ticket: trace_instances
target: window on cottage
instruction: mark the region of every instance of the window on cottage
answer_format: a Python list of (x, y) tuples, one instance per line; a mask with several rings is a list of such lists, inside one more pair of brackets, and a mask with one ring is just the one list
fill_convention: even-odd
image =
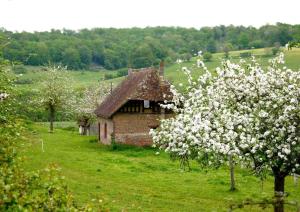
[(150, 108), (150, 101), (148, 100), (144, 100), (144, 108)]
[(104, 126), (104, 138), (107, 138), (107, 123), (105, 123)]

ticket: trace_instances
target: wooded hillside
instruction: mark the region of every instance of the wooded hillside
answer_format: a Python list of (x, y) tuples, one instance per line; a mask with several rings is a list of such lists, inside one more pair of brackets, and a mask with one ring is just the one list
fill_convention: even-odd
[(26, 65), (44, 65), (50, 63), (59, 63), (68, 66), (69, 69), (83, 69), (94, 68), (117, 69), (130, 66), (134, 68), (145, 67), (158, 64), (161, 59), (172, 62), (179, 58), (181, 59), (188, 60), (200, 50), (207, 51), (212, 53), (244, 49), (280, 46), (284, 45), (289, 41), (295, 41), (300, 40), (300, 25), (293, 25), (278, 23), (275, 25), (266, 25), (259, 28), (239, 26), (228, 26), (204, 27), (200, 29), (189, 28), (157, 27), (121, 29), (107, 28), (83, 29), (79, 31), (65, 30), (52, 30), (49, 32), (11, 32), (4, 29), (0, 30), (0, 36), (5, 37), (10, 40), (9, 44), (4, 47), (3, 57), (11, 61), (19, 61)]

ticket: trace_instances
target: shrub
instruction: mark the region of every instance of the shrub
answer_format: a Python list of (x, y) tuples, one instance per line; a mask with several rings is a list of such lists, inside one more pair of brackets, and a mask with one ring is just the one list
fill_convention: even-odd
[(113, 74), (111, 73), (110, 73), (105, 73), (104, 75), (104, 79), (107, 80), (112, 79), (117, 77)]
[(280, 48), (278, 47), (274, 47), (270, 50), (272, 51), (272, 55), (274, 56), (278, 54), (280, 50)]
[(203, 58), (205, 62), (207, 62), (211, 61), (212, 57), (212, 54), (210, 52), (206, 52), (203, 54)]
[(117, 76), (118, 77), (126, 76), (128, 74), (128, 70), (126, 69), (120, 69), (119, 71), (118, 69)]

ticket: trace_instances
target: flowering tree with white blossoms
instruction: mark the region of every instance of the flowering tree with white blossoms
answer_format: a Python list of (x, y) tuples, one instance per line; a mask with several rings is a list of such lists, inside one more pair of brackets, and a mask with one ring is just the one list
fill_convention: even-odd
[(223, 62), (222, 67), (217, 69), (217, 75), (213, 77), (204, 66), (206, 73), (195, 82), (186, 68), (185, 72), (188, 76), (187, 95), (182, 95), (172, 86), (173, 102), (161, 106), (171, 109), (176, 113), (176, 117), (162, 121), (159, 129), (150, 132), (153, 138), (154, 144), (167, 152), (184, 159), (197, 159), (203, 163), (203, 158), (209, 164), (213, 162), (222, 163), (228, 156), (236, 158), (252, 167), (258, 175), (264, 170), (271, 170), (274, 176), (274, 189), (276, 198), (275, 211), (283, 211), (284, 178), (291, 173), (300, 171), (300, 72), (295, 72), (283, 67), (283, 53), (269, 62), (270, 66), (266, 71), (253, 59), (252, 64), (233, 64), (228, 61)]
[(109, 92), (109, 88), (108, 87), (101, 84), (96, 88), (88, 88), (83, 91), (82, 94), (77, 97), (75, 104), (73, 104), (74, 108), (75, 117), (77, 121), (81, 123), (83, 128), (82, 135), (86, 135), (88, 130), (89, 125), (96, 119), (95, 111), (96, 109), (100, 104)]
[(41, 83), (41, 88), (38, 95), (37, 103), (44, 108), (49, 111), (49, 117), (50, 125), (49, 132), (53, 133), (53, 123), (55, 119), (55, 115), (58, 110), (63, 109), (70, 110), (72, 106), (73, 100), (73, 94), (72, 83), (71, 85), (72, 80), (68, 74), (65, 68), (58, 66), (57, 67), (53, 66), (48, 68), (47, 69), (44, 77)]
[(292, 50), (292, 48), (297, 47), (295, 48), (300, 48), (300, 42), (292, 41), (290, 43), (289, 41), (286, 45), (286, 47), (288, 50)]
[(14, 87), (13, 83), (15, 78), (13, 75), (13, 74), (10, 69), (3, 67), (1, 63), (0, 64), (0, 127), (1, 129), (1, 124), (5, 123), (7, 120), (7, 114), (15, 113), (14, 112), (14, 110), (10, 106), (11, 104), (15, 104), (14, 100), (14, 96), (16, 95), (12, 95), (12, 91), (14, 91)]

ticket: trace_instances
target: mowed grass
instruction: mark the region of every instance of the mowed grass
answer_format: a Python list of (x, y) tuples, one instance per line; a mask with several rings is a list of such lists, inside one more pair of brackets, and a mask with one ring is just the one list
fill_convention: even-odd
[[(168, 155), (163, 152), (156, 156), (157, 149), (119, 146), (114, 150), (109, 146), (98, 144), (94, 136), (78, 136), (77, 131), (66, 130), (71, 128), (65, 124), (59, 125), (65, 128), (56, 129), (52, 135), (48, 133), (47, 123), (36, 123), (31, 126), (32, 130), (29, 141), (22, 148), (22, 154), (25, 158), (24, 166), (28, 171), (45, 168), (47, 164), (54, 163), (60, 167), (68, 185), (76, 200), (82, 205), (94, 198), (100, 198), (103, 202), (104, 207), (112, 211), (228, 211), (229, 204), (241, 202), (246, 199), (258, 200), (264, 197), (273, 197), (273, 179), (270, 175), (265, 182), (262, 190), (260, 180), (253, 176), (249, 170), (238, 168), (236, 172), (236, 181), (238, 190), (234, 192), (229, 192), (229, 172), (227, 166), (217, 170), (202, 170), (195, 162), (191, 163), (191, 171), (181, 171), (178, 161), (171, 161)], [(300, 200), (300, 185), (295, 186), (292, 177), (287, 177), (286, 182), (286, 191), (290, 193), (288, 200)], [(248, 206), (242, 210), (236, 211), (272, 211), (272, 207), (264, 210), (254, 206)], [(287, 211), (295, 211), (294, 207), (286, 207)], [(42, 150), (43, 142), (44, 153)]]

